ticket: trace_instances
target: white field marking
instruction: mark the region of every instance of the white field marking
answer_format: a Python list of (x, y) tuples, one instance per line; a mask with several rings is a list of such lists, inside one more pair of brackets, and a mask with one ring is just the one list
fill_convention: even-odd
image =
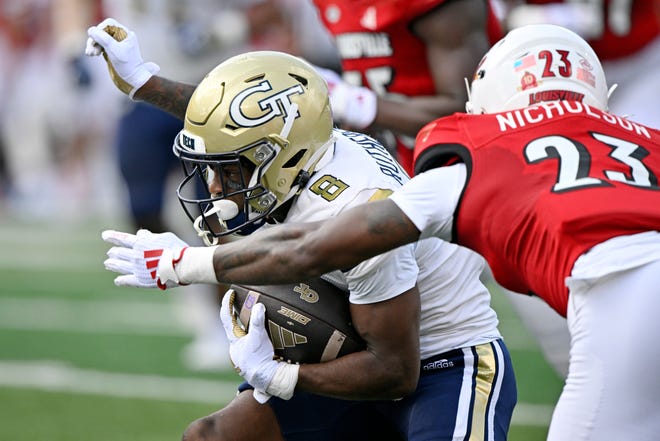
[(106, 251), (112, 246), (103, 242), (101, 238), (101, 231), (105, 228), (89, 226), (67, 227), (55, 224), (24, 224), (13, 222), (0, 222), (0, 249), (7, 252), (0, 253), (0, 269), (19, 269), (52, 270), (63, 269), (78, 270), (102, 269)]
[(169, 302), (144, 302), (134, 301), (126, 302), (107, 300), (79, 300), (48, 298), (32, 298), (0, 297), (0, 329), (37, 330), (54, 330), (93, 333), (105, 333), (180, 336), (192, 336), (192, 331), (182, 323), (182, 319), (176, 315), (181, 313), (181, 305)]
[[(7, 387), (79, 394), (87, 394), (126, 398), (181, 402), (218, 404), (219, 408), (230, 401), (235, 394), (240, 380), (235, 381), (207, 380), (188, 378), (179, 378), (149, 375), (114, 373), (81, 369), (62, 363), (50, 361), (27, 362), (17, 361), (0, 361), (0, 386)], [(553, 406), (527, 403), (518, 403), (513, 414), (512, 425), (548, 427)]]
[(554, 407), (553, 405), (544, 404), (520, 403), (519, 401), (514, 409), (511, 424), (518, 426), (529, 426), (548, 427), (550, 423)]
[[(110, 246), (106, 250), (88, 247), (87, 249), (64, 244), (56, 248), (48, 246), (33, 244), (8, 244), (0, 239), (0, 249), (9, 251), (0, 253), (0, 270), (17, 270), (52, 271), (71, 271), (82, 272), (105, 269), (103, 263), (106, 258), (106, 253)], [(34, 248), (38, 248), (37, 252)]]
[(97, 395), (125, 398), (144, 399), (179, 402), (216, 404), (220, 407), (227, 403), (235, 395), (240, 379), (233, 381), (208, 380), (189, 378), (181, 378), (152, 375), (113, 373), (75, 368), (67, 364), (49, 361), (44, 362), (0, 361), (0, 386), (17, 388), (69, 393)]
[[(104, 267), (103, 262), (106, 257), (105, 251), (101, 251), (92, 257), (90, 251), (80, 252), (70, 249), (62, 248), (62, 250), (57, 252), (45, 250), (39, 254), (35, 253), (15, 252), (0, 253), (0, 270), (23, 270), (27, 269), (37, 271), (72, 271), (81, 272), (97, 270), (103, 270)], [(3, 249), (5, 245), (0, 245)]]

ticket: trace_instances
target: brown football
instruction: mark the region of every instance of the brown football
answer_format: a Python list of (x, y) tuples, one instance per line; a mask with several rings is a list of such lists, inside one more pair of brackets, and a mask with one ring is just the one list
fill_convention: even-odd
[(249, 286), (233, 285), (229, 288), (235, 292), (234, 307), (243, 326), (248, 326), (252, 306), (258, 302), (265, 305), (266, 328), (275, 350), (275, 355), (281, 360), (293, 363), (317, 363), (330, 360), (365, 348), (365, 343), (352, 326), (347, 293), (321, 278), (305, 282), (282, 285)]
[(104, 28), (105, 32), (112, 36), (115, 40), (120, 41), (124, 40), (127, 36), (127, 32), (122, 28), (117, 26), (111, 25), (109, 25)]

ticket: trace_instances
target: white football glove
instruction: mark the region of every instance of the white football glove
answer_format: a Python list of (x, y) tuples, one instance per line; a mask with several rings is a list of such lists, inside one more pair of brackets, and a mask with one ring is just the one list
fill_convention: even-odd
[(377, 97), (375, 93), (369, 89), (365, 87), (354, 86), (347, 83), (335, 72), (331, 70), (315, 66), (316, 69), (325, 80), (328, 85), (330, 101), (333, 114), (333, 118), (336, 122), (344, 124), (357, 129), (363, 129), (371, 125), (375, 120), (377, 109)]
[(106, 269), (122, 274), (114, 279), (115, 285), (145, 288), (157, 288), (164, 289), (187, 284), (181, 281), (175, 270), (175, 267), (181, 260), (189, 245), (172, 233), (154, 234), (147, 230), (141, 229), (135, 235), (112, 230), (103, 231), (102, 240), (117, 246), (111, 248), (107, 253), (108, 257), (104, 263)]
[[(132, 99), (135, 92), (160, 70), (159, 66), (152, 62), (144, 62), (136, 34), (112, 18), (107, 18), (99, 24), (88, 29), (88, 37), (85, 52), (87, 56), (97, 56), (103, 54), (109, 69), (111, 79), (118, 88)], [(125, 39), (118, 41), (104, 29), (108, 26), (113, 26), (123, 29), (127, 35)]]
[(261, 303), (256, 303), (252, 308), (247, 333), (238, 325), (233, 314), (233, 291), (229, 290), (223, 298), (220, 316), (230, 344), (230, 357), (237, 371), (254, 389), (253, 395), (258, 402), (264, 404), (272, 395), (286, 400), (292, 397), (297, 382), (299, 366), (274, 360), (274, 350), (265, 328), (265, 306)]

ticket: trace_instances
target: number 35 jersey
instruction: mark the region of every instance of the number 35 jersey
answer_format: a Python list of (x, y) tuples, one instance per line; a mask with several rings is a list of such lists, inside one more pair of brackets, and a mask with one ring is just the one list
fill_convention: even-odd
[[(420, 350), (422, 359), (455, 349), (489, 342), (501, 337), (497, 327), (497, 314), (491, 309), (489, 292), (479, 279), (485, 265), (483, 258), (470, 250), (435, 238), (431, 239), (401, 247), (368, 260), (352, 268), (330, 274), (332, 281), (349, 290), (351, 303), (369, 304), (395, 297), (417, 285), (420, 293), (421, 305), (420, 330)], [(333, 217), (348, 209), (371, 200), (384, 199), (410, 179), (382, 145), (366, 135), (338, 130), (334, 130), (336, 142), (322, 158), (309, 182), (295, 200), (284, 222), (299, 222), (323, 220)]]
[(565, 315), (568, 293), (564, 280), (570, 276), (576, 259), (595, 246), (612, 238), (660, 229), (660, 132), (618, 116), (597, 110), (579, 102), (559, 101), (496, 114), (482, 115), (456, 114), (427, 125), (418, 135), (415, 154), (417, 172), (446, 164), (448, 158), (459, 156), (467, 169), (466, 183), (454, 214), (454, 240), (485, 257), (499, 283), (515, 292), (536, 294), (546, 300), (560, 314)]

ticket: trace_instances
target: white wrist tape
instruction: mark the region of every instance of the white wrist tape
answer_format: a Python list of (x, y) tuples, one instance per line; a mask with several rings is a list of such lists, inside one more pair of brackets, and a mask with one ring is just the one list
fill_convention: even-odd
[(266, 389), (266, 393), (280, 398), (286, 400), (290, 399), (293, 395), (298, 379), (298, 375), (300, 366), (295, 364), (289, 364), (284, 362), (280, 362), (274, 375), (270, 383)]
[(129, 79), (125, 80), (129, 84), (131, 88), (128, 95), (131, 100), (135, 100), (134, 97), (135, 93), (150, 79), (160, 71), (160, 67), (156, 63), (150, 62), (141, 64), (139, 68)]
[(217, 246), (212, 247), (188, 247), (183, 254), (180, 261), (175, 266), (175, 270), (179, 283), (184, 284), (200, 283), (213, 284), (218, 284), (213, 263), (213, 256)]

